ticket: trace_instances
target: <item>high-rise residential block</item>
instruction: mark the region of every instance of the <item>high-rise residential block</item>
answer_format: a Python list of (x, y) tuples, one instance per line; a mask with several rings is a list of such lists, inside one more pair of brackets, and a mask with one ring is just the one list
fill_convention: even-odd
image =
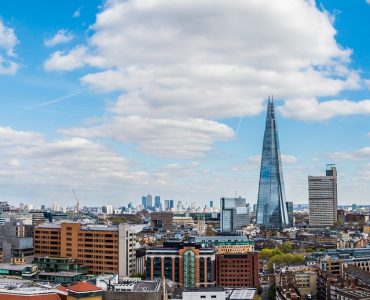
[(256, 223), (265, 228), (276, 229), (282, 229), (289, 226), (289, 222), (287, 210), (282, 167), (278, 134), (277, 126), (273, 102), (272, 98), (269, 98), (268, 103), (262, 153), (259, 185), (257, 205)]
[(245, 225), (250, 224), (250, 216), (249, 207), (246, 202), (246, 199), (241, 197), (235, 198), (226, 198), (224, 197), (220, 199), (221, 217), (221, 230), (224, 232), (233, 232)]
[(310, 226), (332, 226), (337, 220), (337, 171), (335, 165), (328, 165), (325, 176), (308, 176), (309, 202), (309, 222)]
[(95, 274), (112, 273), (119, 274), (120, 278), (128, 276), (135, 272), (135, 250), (136, 234), (127, 223), (113, 226), (101, 225), (82, 225), (78, 223), (66, 222), (59, 224), (41, 224), (34, 228), (34, 242), (35, 256), (39, 256), (60, 257), (76, 259), (82, 264), (89, 268), (89, 273)]

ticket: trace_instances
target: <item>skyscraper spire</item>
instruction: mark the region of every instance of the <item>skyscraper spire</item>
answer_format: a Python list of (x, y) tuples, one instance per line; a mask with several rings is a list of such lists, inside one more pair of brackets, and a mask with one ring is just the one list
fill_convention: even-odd
[(261, 163), (259, 186), (257, 205), (257, 218), (256, 223), (268, 228), (283, 229), (289, 225), (286, 203), (283, 175), (281, 161), (279, 144), (277, 128), (274, 109), (273, 97), (269, 95), (268, 100), (266, 121), (263, 144)]

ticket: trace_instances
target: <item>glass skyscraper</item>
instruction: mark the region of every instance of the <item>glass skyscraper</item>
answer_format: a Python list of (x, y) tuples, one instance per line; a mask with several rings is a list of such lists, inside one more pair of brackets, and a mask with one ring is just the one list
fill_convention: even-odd
[(257, 208), (256, 223), (265, 228), (279, 229), (283, 229), (289, 226), (289, 222), (286, 204), (284, 184), (278, 136), (273, 100), (269, 97), (268, 103), (262, 153), (260, 175)]

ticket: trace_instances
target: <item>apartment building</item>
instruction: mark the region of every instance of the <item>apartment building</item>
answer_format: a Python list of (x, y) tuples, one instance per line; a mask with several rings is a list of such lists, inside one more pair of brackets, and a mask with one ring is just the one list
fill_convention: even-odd
[(82, 225), (78, 223), (68, 222), (58, 224), (41, 224), (36, 227), (34, 231), (34, 242), (35, 256), (43, 256), (69, 258), (77, 259), (79, 263), (83, 264), (89, 268), (89, 273), (95, 274), (114, 273), (118, 273), (120, 278), (128, 276), (135, 272), (135, 244), (136, 236), (135, 232), (131, 226), (127, 224), (122, 224), (113, 226), (101, 225)]

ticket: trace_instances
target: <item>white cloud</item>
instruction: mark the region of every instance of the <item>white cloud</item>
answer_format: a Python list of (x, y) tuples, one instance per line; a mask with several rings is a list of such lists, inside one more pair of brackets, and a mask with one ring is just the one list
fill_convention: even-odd
[(74, 35), (71, 33), (63, 29), (60, 29), (53, 37), (44, 40), (44, 45), (47, 47), (52, 47), (58, 45), (67, 43), (71, 42), (74, 38)]
[(370, 100), (363, 100), (358, 102), (354, 102), (349, 100), (331, 100), (323, 102), (319, 102), (315, 99), (303, 99), (301, 100), (296, 100), (287, 102), (281, 107), (279, 109), (284, 116), (304, 120), (310, 120), (315, 121), (326, 120), (331, 118), (335, 116), (340, 116), (360, 114), (366, 115), (370, 114)]
[(330, 154), (329, 157), (339, 160), (370, 160), (370, 147), (365, 147), (351, 151), (343, 152), (335, 152)]
[(86, 54), (86, 47), (80, 46), (75, 48), (71, 51), (69, 53), (65, 53), (61, 51), (57, 51), (51, 54), (49, 58), (44, 64), (44, 69), (47, 71), (51, 71), (55, 70), (62, 71), (70, 71), (83, 66), (84, 64), (84, 57)]
[(14, 48), (19, 42), (14, 32), (13, 28), (8, 27), (4, 24), (2, 20), (0, 20), (0, 50), (4, 50), (5, 52), (3, 55), (0, 51), (0, 75), (14, 75), (18, 68), (18, 64), (14, 60), (15, 55)]
[(145, 153), (151, 154), (159, 156), (189, 158), (199, 156), (211, 148), (213, 142), (219, 140), (227, 140), (233, 138), (234, 132), (227, 126), (218, 122), (201, 119), (190, 118), (186, 119), (169, 119), (159, 118), (159, 119), (137, 116), (128, 116), (126, 117), (115, 117), (111, 122), (94, 127), (86, 128), (63, 129), (61, 132), (67, 135), (86, 137), (102, 137), (110, 135), (114, 133), (113, 137), (119, 141), (129, 143), (133, 142), (138, 144), (138, 148)]
[(121, 185), (124, 183), (139, 186), (145, 186), (151, 179), (149, 173), (141, 171), (135, 169), (133, 162), (110, 150), (98, 143), (82, 138), (71, 138), (54, 141), (48, 141), (40, 134), (36, 132), (18, 131), (8, 127), (0, 127), (0, 154), (2, 167), (0, 171), (0, 185), (17, 183), (20, 186), (34, 184), (40, 185), (45, 187), (49, 185), (51, 190), (57, 186), (78, 186), (82, 188), (86, 188), (94, 186), (99, 187), (110, 185)]
[[(45, 63), (45, 70), (72, 70), (89, 65), (100, 67), (100, 71), (85, 74), (80, 80), (95, 90), (103, 92), (117, 91), (122, 93), (115, 103), (109, 106), (110, 115), (103, 126), (76, 130), (86, 135), (111, 136), (123, 141), (129, 140), (139, 144), (139, 148), (147, 153), (175, 156), (182, 154), (175, 147), (182, 145), (187, 148), (186, 157), (191, 156), (191, 150), (196, 156), (210, 148), (215, 141), (227, 139), (233, 135), (231, 129), (223, 127), (220, 120), (225, 118), (256, 115), (262, 111), (266, 95), (273, 94), (286, 101), (282, 110), (288, 117), (314, 119), (310, 111), (324, 119), (340, 114), (348, 114), (348, 109), (330, 109), (315, 103), (317, 97), (334, 96), (344, 90), (362, 88), (365, 84), (358, 72), (349, 68), (351, 51), (338, 44), (332, 16), (317, 8), (314, 1), (296, 0), (260, 1), (185, 0), (144, 2), (133, 1), (108, 1), (92, 27), (94, 33), (84, 46), (78, 46), (67, 53), (55, 52)], [(288, 107), (296, 105), (304, 101), (310, 107), (304, 115)], [(203, 120), (201, 124), (214, 128), (205, 133), (194, 125), (194, 120)], [(206, 142), (199, 146), (199, 141), (192, 148), (187, 141), (198, 140), (200, 131)], [(143, 130), (143, 125), (134, 123), (143, 121), (154, 128)], [(188, 128), (174, 133), (174, 129), (179, 127), (175, 120), (182, 122), (181, 128)], [(352, 101), (346, 106), (357, 106)], [(363, 110), (349, 109), (355, 113)], [(358, 104), (362, 108), (366, 102)], [(161, 127), (157, 124), (170, 124)]]

